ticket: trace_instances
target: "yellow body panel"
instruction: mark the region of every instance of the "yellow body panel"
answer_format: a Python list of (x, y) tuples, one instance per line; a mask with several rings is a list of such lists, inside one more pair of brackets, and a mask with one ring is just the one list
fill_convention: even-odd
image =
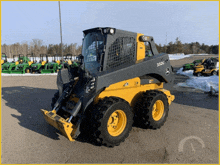
[(46, 63), (46, 61), (42, 61), (41, 65), (44, 66)]
[(30, 61), (28, 62), (29, 66), (34, 62), (32, 61)]
[(168, 103), (171, 104), (171, 103), (175, 98), (175, 96), (173, 95), (171, 95), (170, 91), (165, 89), (156, 89), (159, 91), (163, 92), (165, 95), (166, 93), (166, 95), (168, 99)]
[(194, 67), (195, 68), (194, 73), (198, 73), (203, 71), (201, 70), (204, 70), (204, 65), (200, 64)]
[(4, 62), (4, 60), (1, 60), (1, 64), (5, 63)]
[(95, 98), (94, 103), (96, 104), (99, 100), (104, 98), (107, 97), (116, 96), (114, 97), (119, 97), (125, 100), (133, 107), (137, 97), (138, 97), (139, 94), (148, 90), (158, 90), (164, 92), (167, 96), (169, 104), (174, 100), (174, 96), (170, 94), (171, 93), (167, 90), (163, 89), (163, 83), (157, 83), (150, 84), (140, 85), (140, 78), (138, 77), (136, 78), (135, 78), (119, 82), (111, 85), (102, 92)]
[(57, 115), (55, 110), (51, 111), (48, 111), (41, 109), (41, 111), (43, 114), (46, 121), (51, 125), (57, 129), (66, 137), (71, 141), (76, 141), (71, 137), (75, 134), (76, 130), (75, 126), (71, 123), (67, 122), (68, 119), (66, 119), (66, 120), (58, 115)]
[(141, 60), (145, 58), (145, 43), (139, 40), (139, 37), (145, 34), (138, 33), (137, 36), (137, 61)]
[(217, 71), (217, 69), (208, 69), (203, 72), (203, 73), (210, 74), (214, 71)]
[(57, 65), (60, 65), (60, 60), (58, 60), (55, 62), (59, 64)]
[[(211, 74), (214, 70), (217, 71), (216, 67), (215, 69), (206, 69), (205, 70), (204, 65), (200, 64), (201, 65), (197, 65), (195, 68), (194, 74), (195, 73), (200, 73), (201, 72), (207, 74)], [(203, 72), (203, 70), (204, 70), (204, 71)]]
[(72, 61), (70, 60), (69, 59), (67, 63), (69, 64), (67, 65), (72, 65)]

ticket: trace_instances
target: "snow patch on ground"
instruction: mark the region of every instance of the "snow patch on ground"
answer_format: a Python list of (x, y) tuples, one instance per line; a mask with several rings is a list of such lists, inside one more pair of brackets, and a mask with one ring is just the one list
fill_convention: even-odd
[(190, 55), (186, 55), (183, 53), (180, 53), (176, 54), (167, 54), (169, 55), (169, 59), (172, 60), (177, 60), (181, 59), (192, 56)]
[(205, 56), (210, 54), (189, 54), (185, 55), (184, 53), (178, 53), (176, 54), (168, 54), (171, 61), (172, 60), (177, 60), (185, 58), (192, 56), (196, 56), (194, 55), (199, 56)]
[(193, 70), (184, 71), (183, 73), (182, 69), (184, 68), (180, 68), (177, 72), (177, 74), (180, 74), (188, 76), (190, 78), (183, 83), (179, 83), (176, 85), (188, 87), (192, 87), (198, 89), (199, 89), (206, 92), (210, 91), (211, 85), (215, 91), (219, 91), (219, 76), (215, 76), (203, 77), (205, 76), (199, 77), (193, 76)]
[(189, 55), (193, 55), (202, 56), (206, 56), (210, 54), (186, 54)]

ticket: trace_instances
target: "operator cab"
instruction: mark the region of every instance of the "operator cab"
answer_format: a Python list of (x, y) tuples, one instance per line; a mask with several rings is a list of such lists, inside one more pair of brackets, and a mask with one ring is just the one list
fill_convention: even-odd
[(109, 27), (101, 28), (99, 27), (97, 28), (90, 29), (83, 31), (84, 35), (82, 51), (82, 55), (84, 58), (83, 65), (86, 71), (92, 74), (96, 74), (103, 71), (112, 71), (127, 67), (135, 64), (144, 60), (144, 59), (158, 54), (153, 38), (153, 37), (144, 35), (139, 33), (130, 32)]

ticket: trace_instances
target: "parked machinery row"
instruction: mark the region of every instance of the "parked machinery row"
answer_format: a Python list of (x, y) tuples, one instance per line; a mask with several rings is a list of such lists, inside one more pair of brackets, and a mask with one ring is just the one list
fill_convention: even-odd
[(195, 76), (200, 76), (204, 75), (208, 76), (213, 75), (218, 75), (219, 69), (219, 60), (220, 59), (216, 58), (211, 57), (211, 58), (196, 60), (191, 63), (190, 63), (183, 65), (183, 71), (189, 70), (193, 70), (194, 71), (193, 74)]
[[(70, 54), (64, 55), (63, 61), (58, 55), (53, 55), (53, 56), (45, 54), (40, 54), (39, 61), (37, 61), (37, 57), (32, 54), (28, 54), (25, 56), (22, 54), (17, 55), (13, 55), (13, 61), (9, 63), (6, 55), (3, 52), (1, 60), (2, 69), (2, 73), (15, 74), (35, 73), (55, 73), (64, 67), (65, 68), (77, 67), (78, 66), (78, 62), (76, 58), (74, 59), (72, 55), (73, 54)], [(50, 60), (48, 59), (51, 58)]]

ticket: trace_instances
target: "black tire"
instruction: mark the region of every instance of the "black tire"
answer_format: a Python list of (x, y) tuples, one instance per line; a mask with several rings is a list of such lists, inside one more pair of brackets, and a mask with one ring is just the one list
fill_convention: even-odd
[(30, 71), (27, 67), (27, 69), (25, 69), (25, 73), (30, 73)]
[[(129, 104), (129, 103), (124, 100), (120, 98), (114, 97), (107, 97), (97, 103), (93, 108), (93, 109), (90, 122), (92, 127), (91, 130), (92, 135), (96, 141), (100, 143), (109, 147), (113, 147), (118, 145), (125, 140), (128, 136), (130, 131), (131, 131), (133, 123), (133, 116), (132, 109)], [(111, 134), (108, 129), (108, 122), (111, 117), (112, 114), (118, 110), (120, 110), (125, 114), (127, 122), (126, 122), (124, 127), (120, 133), (119, 131), (119, 135), (113, 136)], [(124, 117), (120, 118), (123, 119), (123, 118)]]
[(38, 72), (41, 74), (42, 71), (41, 67)]
[(215, 70), (211, 72), (211, 75), (217, 75), (217, 70), (216, 72)]
[(201, 72), (197, 72), (199, 73), (196, 73), (197, 78), (198, 77), (202, 76)]
[[(165, 122), (168, 116), (169, 106), (167, 97), (163, 92), (155, 90), (150, 90), (152, 91), (147, 91), (142, 94), (142, 97), (139, 98), (135, 105), (134, 109), (135, 117), (135, 121), (136, 125), (142, 126), (145, 128), (157, 129), (164, 125)], [(160, 119), (158, 120), (156, 120), (154, 119), (152, 113), (154, 104), (159, 100), (163, 102), (164, 110)]]

